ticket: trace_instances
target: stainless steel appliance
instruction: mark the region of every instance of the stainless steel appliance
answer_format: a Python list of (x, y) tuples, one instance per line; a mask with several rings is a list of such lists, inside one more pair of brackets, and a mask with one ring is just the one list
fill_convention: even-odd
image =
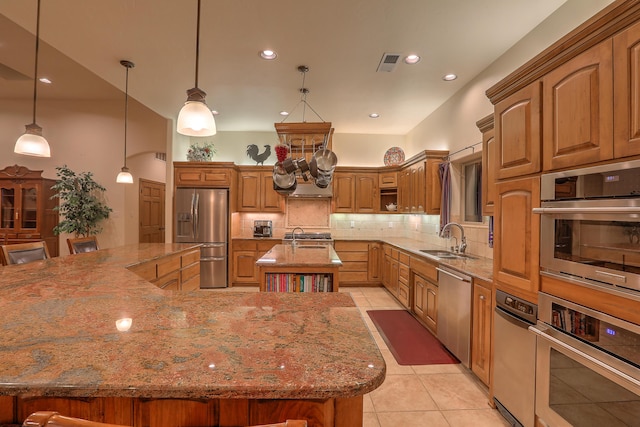
[(227, 286), (228, 227), (228, 190), (222, 189), (178, 188), (175, 195), (175, 243), (202, 243), (200, 263), (200, 288), (219, 288)]
[(536, 335), (528, 331), (528, 327), (536, 323), (538, 306), (496, 289), (496, 305), (494, 313), (494, 351), (493, 382), (494, 400), (498, 409), (504, 417), (510, 421), (512, 426), (534, 427), (535, 423), (535, 417), (536, 343)]
[(272, 220), (254, 220), (254, 226), (253, 237), (272, 237)]
[(565, 427), (638, 426), (640, 410), (640, 327), (619, 319), (544, 293), (539, 293), (540, 318), (538, 324), (530, 328), (537, 336), (536, 414), (543, 426)]
[(618, 290), (640, 292), (640, 160), (592, 167), (543, 175), (541, 179), (541, 207), (533, 210), (541, 215), (540, 261), (542, 273), (581, 281), (585, 285), (599, 287), (606, 291)]
[(471, 300), (472, 292), (471, 277), (462, 273), (439, 266), (438, 271), (438, 302), (437, 325), (437, 338), (464, 366), (469, 367), (470, 359), (471, 313)]

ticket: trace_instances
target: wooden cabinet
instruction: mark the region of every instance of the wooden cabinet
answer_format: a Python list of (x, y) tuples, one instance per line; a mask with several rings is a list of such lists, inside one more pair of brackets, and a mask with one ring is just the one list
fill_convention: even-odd
[(247, 212), (285, 212), (285, 198), (273, 189), (273, 179), (271, 169), (265, 170), (263, 167), (256, 171), (256, 167), (250, 168), (240, 168), (238, 176), (238, 197), (237, 210)]
[(426, 164), (425, 160), (409, 166), (411, 175), (410, 180), (410, 208), (412, 213), (425, 213), (426, 197)]
[(333, 212), (352, 213), (374, 213), (378, 212), (379, 195), (378, 178), (377, 172), (367, 172), (343, 170), (339, 172), (335, 172), (333, 182), (334, 187), (333, 202)]
[(158, 259), (137, 264), (127, 267), (131, 271), (148, 281), (165, 290), (186, 291), (200, 289), (200, 249), (196, 248), (179, 252), (162, 257)]
[(412, 300), (410, 281), (410, 270), (409, 266), (410, 262), (410, 256), (403, 252), (399, 252), (398, 267), (397, 277), (398, 276), (397, 298), (405, 308), (410, 309)]
[(342, 262), (342, 265), (339, 270), (340, 274), (340, 285), (357, 285), (380, 284), (381, 244), (376, 242), (360, 241), (341, 241), (339, 240), (334, 242), (334, 248)]
[(640, 154), (640, 42), (640, 23), (636, 23), (613, 38), (613, 66), (614, 72), (613, 93), (615, 117), (614, 122), (614, 143), (613, 152), (615, 159)]
[(260, 283), (259, 270), (255, 262), (276, 244), (280, 243), (280, 240), (274, 239), (263, 240), (249, 239), (234, 239), (232, 242), (232, 251), (231, 255), (232, 285), (237, 286), (258, 286)]
[(34, 171), (22, 166), (14, 165), (0, 170), (0, 244), (11, 244), (24, 243), (42, 240), (46, 242), (49, 255), (53, 257), (59, 255), (59, 237), (53, 233), (53, 229), (58, 223), (58, 212), (54, 209), (58, 204), (58, 198), (51, 198), (55, 193), (51, 188), (57, 181), (41, 177), (42, 171)]
[(496, 164), (496, 179), (505, 179), (539, 172), (541, 168), (540, 162), (541, 150), (541, 85), (539, 81), (535, 81), (499, 102), (495, 106), (495, 112)]
[(398, 176), (398, 173), (394, 171), (395, 172), (380, 172), (378, 176), (379, 182), (379, 189), (397, 188), (398, 184), (397, 180)]
[(411, 206), (412, 202), (411, 197), (411, 172), (410, 168), (403, 168), (398, 174), (398, 211), (402, 213), (411, 213)]
[(490, 115), (476, 122), (476, 124), (482, 133), (482, 175), (481, 179), (482, 191), (482, 214), (488, 216), (492, 216), (494, 212), (495, 197), (496, 167), (496, 147), (495, 142), (494, 119), (494, 115)]
[[(397, 204), (398, 206), (398, 171), (392, 172), (380, 172), (378, 176), (379, 192), (380, 196), (379, 198), (380, 202), (378, 208), (380, 212), (389, 213), (397, 213), (398, 211)], [(387, 206), (391, 204), (396, 205), (396, 211), (388, 211)]]
[(441, 201), (441, 184), (439, 174), (439, 165), (442, 161), (442, 158), (449, 153), (446, 151), (426, 151), (409, 159), (403, 167), (398, 173), (398, 211), (402, 213), (416, 213), (439, 214)]
[(382, 276), (383, 286), (395, 297), (397, 297), (398, 293), (399, 265), (398, 266), (399, 251), (392, 246), (384, 243), (383, 248), (383, 269)]
[(235, 176), (234, 164), (231, 162), (174, 162), (174, 185), (184, 187), (199, 187), (222, 188), (229, 188)]
[(613, 124), (613, 95), (612, 40), (607, 40), (579, 55), (545, 75), (543, 79), (543, 170), (551, 170), (578, 166), (613, 158), (612, 130)]
[(490, 377), (491, 336), (493, 314), (492, 305), (492, 284), (474, 277), (473, 282), (472, 311), (472, 337), (471, 360), (471, 369), (475, 374), (485, 385), (489, 385)]
[(426, 162), (426, 181), (425, 186), (426, 190), (425, 203), (425, 213), (429, 214), (438, 215), (440, 214), (441, 207), (442, 189), (439, 170), (439, 166), (443, 159), (428, 159)]
[(437, 271), (435, 265), (417, 258), (411, 258), (411, 268), (413, 295), (412, 310), (418, 319), (421, 320), (435, 335), (437, 332), (438, 291), (437, 278)]
[(532, 209), (540, 206), (540, 177), (534, 177), (498, 182), (496, 186), (496, 200), (494, 218), (494, 261), (493, 274), (496, 284), (506, 288), (508, 292), (537, 304), (537, 294), (539, 283), (540, 217), (531, 213)]

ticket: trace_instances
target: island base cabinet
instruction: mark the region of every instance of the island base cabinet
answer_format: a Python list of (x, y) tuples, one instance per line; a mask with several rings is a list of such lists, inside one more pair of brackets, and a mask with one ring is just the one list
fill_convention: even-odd
[(20, 424), (31, 414), (37, 411), (56, 411), (63, 415), (106, 423), (137, 427), (189, 427), (208, 426), (212, 427), (257, 425), (280, 422), (289, 419), (302, 419), (307, 421), (309, 427), (348, 427), (363, 426), (363, 397), (317, 399), (284, 399), (280, 400), (264, 399), (152, 399), (115, 397), (77, 398), (37, 397), (30, 398), (7, 396), (0, 396), (0, 422), (10, 424)]

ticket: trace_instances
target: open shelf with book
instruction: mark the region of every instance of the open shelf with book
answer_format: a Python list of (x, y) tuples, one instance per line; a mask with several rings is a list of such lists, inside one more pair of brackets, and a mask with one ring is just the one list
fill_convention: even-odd
[(273, 292), (333, 292), (333, 275), (329, 273), (265, 273), (265, 287), (264, 291)]

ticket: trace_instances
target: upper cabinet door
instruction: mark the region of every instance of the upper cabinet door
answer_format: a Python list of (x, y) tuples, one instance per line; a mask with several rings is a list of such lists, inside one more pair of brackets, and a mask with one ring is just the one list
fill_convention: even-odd
[(613, 158), (613, 102), (612, 41), (608, 40), (595, 46), (550, 72), (543, 79), (544, 143), (544, 157), (543, 164), (544, 171), (576, 166)]
[(640, 154), (640, 23), (637, 23), (613, 38), (614, 65), (614, 98), (616, 117), (614, 132), (614, 156), (618, 158)]
[(375, 173), (360, 173), (355, 175), (355, 212), (360, 213), (373, 213), (377, 212), (377, 201), (379, 197), (378, 180), (378, 175)]
[(333, 179), (333, 212), (351, 213), (355, 211), (355, 178), (354, 174), (350, 173), (335, 172)]
[(495, 198), (496, 164), (496, 147), (495, 140), (494, 117), (490, 115), (477, 122), (478, 127), (482, 133), (482, 174), (481, 181), (482, 189), (481, 193), (482, 199), (482, 214), (488, 216), (493, 215), (494, 211)]
[(540, 172), (541, 140), (541, 93), (540, 82), (536, 81), (501, 101), (495, 105), (495, 112), (496, 164), (496, 179), (503, 179)]

